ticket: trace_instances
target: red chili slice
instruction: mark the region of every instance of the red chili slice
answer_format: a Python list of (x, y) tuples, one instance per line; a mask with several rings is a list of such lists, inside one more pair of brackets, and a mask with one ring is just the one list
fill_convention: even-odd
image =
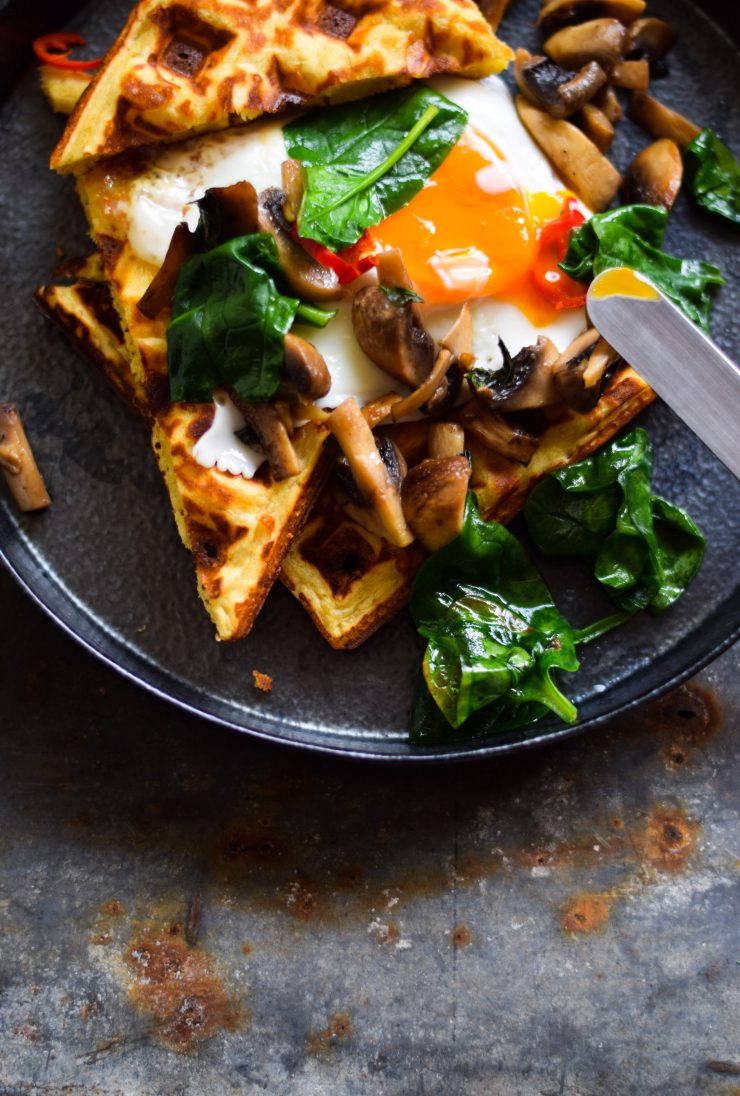
[(84, 37), (70, 32), (55, 32), (37, 38), (33, 43), (34, 52), (41, 62), (63, 69), (81, 71), (89, 71), (95, 69), (101, 62), (102, 58), (82, 60), (72, 58), (71, 54), (74, 48), (85, 46), (87, 42)]
[(332, 269), (336, 274), (341, 285), (348, 284), (377, 264), (375, 256), (369, 249), (374, 247), (372, 240), (366, 232), (356, 244), (340, 252), (335, 253), (313, 240), (299, 236), (294, 225), (292, 232), (294, 237), (303, 247), (310, 254), (322, 265)]
[(585, 217), (577, 208), (575, 200), (569, 199), (562, 214), (555, 220), (544, 226), (539, 236), (537, 257), (532, 270), (532, 278), (539, 291), (551, 301), (557, 309), (575, 309), (584, 307), (586, 302), (586, 286), (572, 278), (559, 269), (559, 263), (564, 259), (567, 252), (571, 229), (584, 223)]

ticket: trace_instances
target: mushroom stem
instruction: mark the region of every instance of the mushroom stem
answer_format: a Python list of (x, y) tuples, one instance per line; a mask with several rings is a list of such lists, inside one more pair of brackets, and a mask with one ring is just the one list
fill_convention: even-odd
[(391, 416), (395, 422), (421, 407), (434, 393), (442, 382), (453, 360), (453, 354), (447, 348), (442, 348), (437, 355), (433, 368), (427, 379), (412, 393), (407, 397), (395, 403), (391, 409)]
[(465, 442), (464, 430), (458, 423), (444, 422), (430, 423), (428, 441), (429, 458), (436, 458), (451, 457), (460, 455), (464, 452)]
[(374, 436), (354, 398), (349, 398), (330, 414), (327, 424), (343, 452), (360, 491), (377, 514), (388, 540), (398, 547), (405, 547), (413, 541), (413, 536), (404, 518), (400, 495), (377, 449)]
[(18, 507), (22, 513), (47, 508), (50, 504), (51, 500), (35, 460), (16, 407), (10, 403), (0, 403), (0, 469)]
[(250, 426), (257, 436), (267, 458), (274, 480), (279, 481), (297, 475), (301, 468), (284, 422), (277, 408), (272, 403), (247, 401), (230, 392), (235, 403)]

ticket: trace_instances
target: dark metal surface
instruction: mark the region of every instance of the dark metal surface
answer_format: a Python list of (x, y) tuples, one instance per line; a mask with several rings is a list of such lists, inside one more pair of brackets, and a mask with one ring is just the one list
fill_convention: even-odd
[(740, 1085), (740, 808), (740, 651), (728, 652), (699, 681), (597, 733), (509, 759), (428, 770), (368, 767), (281, 749), (222, 732), (147, 696), (74, 645), (0, 573), (0, 1043), (1, 1096), (201, 1096), (268, 1093), (272, 1096), (737, 1096)]
[[(0, 209), (10, 261), (0, 308), (6, 351), (0, 363), (0, 387), (18, 402), (55, 500), (50, 512), (18, 520), (5, 500), (0, 505), (0, 540), (7, 559), (63, 624), (129, 673), (195, 711), (236, 727), (316, 748), (389, 757), (432, 756), (407, 747), (406, 728), (421, 650), (405, 613), (355, 653), (333, 652), (324, 647), (299, 605), (281, 589), (275, 589), (251, 637), (236, 646), (214, 645), (210, 626), (194, 593), (190, 560), (179, 545), (158, 474), (140, 428), (25, 304), (33, 288), (53, 268), (57, 243), (73, 254), (81, 248), (85, 227), (69, 180), (54, 179), (41, 167), (60, 127), (42, 101), (31, 73), (1, 112), (4, 146), (24, 151), (0, 167)], [(643, 417), (656, 445), (656, 489), (687, 507), (709, 536), (709, 549), (701, 575), (682, 602), (657, 620), (639, 620), (584, 653), (583, 668), (570, 687), (585, 725), (596, 726), (608, 716), (702, 663), (732, 637), (740, 619), (740, 584), (728, 562), (737, 556), (740, 490), (734, 480), (666, 409), (659, 406)], [(650, 10), (667, 15), (683, 34), (663, 97), (692, 115), (702, 103), (702, 119), (740, 146), (740, 119), (733, 91), (738, 51), (690, 2), (656, 2)], [(717, 261), (732, 283), (718, 302), (715, 325), (718, 341), (734, 355), (740, 348), (732, 285), (738, 263), (734, 236), (684, 203), (673, 213), (668, 246)], [(564, 609), (579, 623), (596, 612), (596, 601), (584, 589), (580, 568), (545, 569)], [(75, 23), (98, 49), (126, 12), (126, 0), (107, 0), (91, 7)], [(512, 41), (533, 41), (534, 0), (516, 5), (505, 28)], [(616, 159), (621, 167), (645, 138), (626, 122)], [(251, 688), (252, 668), (273, 675), (276, 687), (268, 698)], [(478, 752), (506, 750), (520, 741), (514, 735), (474, 747)], [(546, 735), (571, 733), (559, 727), (546, 729)]]

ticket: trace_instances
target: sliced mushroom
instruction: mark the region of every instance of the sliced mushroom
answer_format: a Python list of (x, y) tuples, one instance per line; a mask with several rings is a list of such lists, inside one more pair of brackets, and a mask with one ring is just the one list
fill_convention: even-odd
[(390, 414), (396, 422), (425, 405), (427, 413), (432, 417), (444, 415), (450, 410), (460, 389), (461, 379), (460, 367), (467, 368), (474, 360), (472, 353), (472, 315), (469, 305), (466, 301), (450, 330), (439, 341), (440, 347), (430, 374), (413, 393), (393, 406)]
[(317, 399), (326, 395), (331, 387), (331, 375), (322, 355), (310, 342), (292, 333), (288, 333), (284, 340), (284, 373), (278, 393), (280, 398), (287, 399), (303, 397), (307, 399)]
[(201, 201), (215, 206), (218, 223), (218, 232), (219, 240), (224, 242), (237, 236), (248, 235), (257, 231), (258, 211), (258, 202), (256, 190), (250, 182), (244, 181), (225, 187), (209, 188)]
[(537, 438), (517, 424), (506, 419), (502, 414), (496, 413), (476, 398), (472, 398), (460, 411), (460, 418), (466, 430), (485, 447), (522, 464), (528, 464), (538, 447), (539, 443)]
[(577, 69), (591, 61), (597, 61), (602, 68), (607, 70), (623, 56), (628, 48), (629, 36), (626, 27), (617, 19), (594, 19), (576, 26), (567, 26), (550, 36), (544, 44), (544, 52), (556, 62), (566, 68)]
[(186, 223), (182, 222), (176, 228), (171, 239), (162, 265), (137, 305), (139, 312), (151, 319), (155, 319), (166, 307), (170, 307), (180, 269), (183, 263), (193, 255), (195, 250), (195, 236), (190, 231)]
[(611, 83), (616, 86), (639, 92), (646, 92), (650, 83), (650, 71), (648, 62), (644, 60), (626, 60), (619, 62), (613, 66), (610, 76)]
[(552, 369), (560, 354), (550, 339), (541, 335), (535, 344), (524, 348), (511, 358), (501, 342), (504, 353), (504, 365), (498, 370), (472, 370), (469, 376), (479, 400), (497, 411), (516, 411), (543, 407), (557, 402), (559, 398), (553, 379)]
[(285, 196), (282, 212), (285, 219), (289, 224), (293, 224), (297, 219), (304, 193), (304, 183), (302, 166), (298, 160), (288, 159), (281, 163), (282, 188)]
[(377, 258), (376, 271), (378, 283), (390, 288), (397, 287), (413, 292), (413, 284), (407, 272), (399, 249), (395, 248), (381, 251)]
[(349, 398), (331, 413), (326, 422), (346, 457), (353, 476), (362, 494), (374, 508), (389, 541), (399, 547), (405, 547), (413, 541), (413, 535), (404, 518), (400, 494), (378, 452), (374, 436), (354, 398)]
[(429, 425), (428, 443), (429, 457), (434, 458), (457, 456), (464, 452), (465, 444), (464, 430), (458, 423), (448, 422), (434, 422)]
[(230, 394), (249, 426), (256, 436), (266, 455), (273, 478), (278, 481), (297, 475), (301, 468), (284, 422), (273, 403), (247, 401), (232, 392)]
[(669, 24), (660, 19), (652, 17), (645, 17), (637, 20), (629, 26), (629, 40), (628, 55), (647, 60), (651, 64), (663, 58), (671, 49), (677, 40), (678, 34)]
[(258, 211), (258, 230), (273, 235), (276, 242), (279, 260), (286, 282), (297, 295), (310, 301), (323, 301), (341, 296), (341, 288), (336, 272), (314, 260), (303, 247), (292, 238), (289, 227), (282, 214), (282, 208), (285, 196), (277, 187), (261, 192)]
[(400, 401), (402, 397), (397, 393), (392, 391), (364, 405), (362, 409), (363, 416), (372, 430), (390, 416), (391, 410), (394, 404)]
[(413, 392), (409, 396), (394, 404), (391, 410), (391, 416), (396, 422), (407, 415), (417, 410), (433, 397), (444, 381), (453, 361), (453, 354), (443, 347), (438, 353), (431, 372), (424, 382)]
[(627, 25), (642, 15), (646, 5), (645, 0), (548, 0), (541, 9), (537, 22), (547, 33), (567, 24), (588, 21), (598, 18), (610, 18), (618, 20)]
[(683, 166), (681, 153), (675, 142), (666, 137), (651, 144), (636, 155), (625, 174), (622, 191), (625, 203), (642, 203), (652, 205), (661, 205), (667, 209), (671, 209), (679, 192), (683, 175)]
[(607, 369), (619, 359), (617, 352), (601, 337), (595, 329), (591, 328), (578, 337), (563, 353), (553, 367), (554, 380), (561, 398), (567, 406), (580, 413), (585, 413), (593, 409), (599, 398), (603, 379)]
[(592, 210), (599, 211), (606, 209), (617, 192), (621, 179), (619, 173), (599, 151), (592, 141), (573, 124), (565, 120), (552, 118), (520, 95), (516, 101), (516, 107), (523, 124), (563, 178)]
[(6, 483), (21, 513), (47, 508), (51, 501), (24, 430), (17, 408), (12, 403), (0, 403), (0, 466)]
[(607, 151), (613, 142), (615, 134), (614, 126), (603, 111), (593, 103), (586, 103), (582, 109), (576, 119), (585, 133), (602, 153)]
[(409, 300), (399, 304), (393, 302), (380, 286), (367, 286), (358, 291), (353, 299), (352, 316), (354, 334), (361, 348), (373, 362), (395, 379), (414, 389), (424, 382), (434, 366), (434, 342), (422, 324), (415, 303)]
[(593, 104), (603, 112), (611, 124), (615, 127), (621, 120), (623, 115), (623, 111), (617, 95), (615, 91), (610, 85), (607, 85), (594, 97)]
[(701, 131), (700, 127), (679, 113), (669, 108), (646, 93), (634, 92), (630, 98), (628, 111), (629, 117), (655, 138), (670, 138), (683, 150)]
[(593, 97), (606, 82), (606, 72), (594, 61), (587, 63), (577, 72), (568, 70), (544, 56), (532, 56), (526, 50), (520, 49), (516, 52), (515, 77), (519, 88), (530, 101), (544, 108), (554, 118), (564, 118), (574, 113)]
[[(399, 449), (385, 433), (374, 433), (376, 448), (385, 467), (391, 482), (395, 488), (400, 489), (407, 472), (407, 464), (405, 458)], [(369, 500), (362, 491), (354, 477), (347, 457), (342, 454), (337, 459), (335, 463), (335, 471), (338, 479), (352, 502), (358, 506), (364, 507), (369, 504)]]
[(403, 512), (409, 525), (416, 536), (429, 551), (435, 551), (449, 543), (458, 535), (462, 527), (470, 475), (470, 464), (466, 456), (452, 456), (427, 459), (410, 470), (404, 481), (402, 491)]

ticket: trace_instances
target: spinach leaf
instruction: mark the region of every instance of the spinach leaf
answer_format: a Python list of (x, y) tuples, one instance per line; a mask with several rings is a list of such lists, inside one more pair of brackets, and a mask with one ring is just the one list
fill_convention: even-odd
[(740, 164), (726, 145), (709, 129), (704, 129), (684, 150), (684, 163), (688, 186), (700, 206), (729, 220), (740, 225)]
[(298, 233), (337, 251), (356, 243), (365, 231), (407, 204), (446, 157), (464, 130), (468, 116), (464, 110), (430, 88), (417, 86), (361, 101), (311, 112), (282, 128), (288, 155), (304, 164), (304, 195), (298, 219)]
[(661, 247), (669, 212), (663, 208), (644, 205), (629, 205), (597, 215), (571, 231), (568, 250), (560, 268), (578, 281), (588, 281), (611, 267), (627, 266), (643, 273), (693, 321), (705, 331), (709, 330), (711, 305), (710, 290), (725, 283), (718, 268), (702, 260), (682, 259), (662, 251)]
[(292, 325), (300, 301), (280, 294), (273, 279), (280, 276), (277, 249), (272, 235), (255, 234), (235, 238), (204, 254), (196, 255), (182, 265), (173, 298), (172, 319), (167, 331), (170, 396), (173, 401), (201, 401), (210, 399), (214, 388), (223, 383), (247, 400), (267, 400), (273, 397), (279, 385), (284, 361), (284, 337)]
[[(551, 474), (533, 490), (523, 510), (530, 537), (546, 556), (571, 555), (593, 559), (595, 576), (626, 614), (647, 610), (658, 614), (682, 595), (699, 569), (705, 549), (705, 539), (688, 514), (651, 492), (652, 448), (643, 428), (636, 428), (584, 460)], [(609, 630), (600, 621), (575, 636), (577, 642), (588, 642)]]
[(468, 718), (484, 710), (487, 724), (500, 718), (508, 722), (520, 717), (529, 722), (550, 710), (569, 723), (576, 719), (576, 709), (554, 684), (550, 673), (557, 668), (573, 671), (578, 668), (571, 628), (556, 608), (546, 586), (517, 540), (501, 524), (481, 520), (474, 494), (469, 493), (462, 532), (453, 542), (433, 554), (418, 573), (411, 595), (411, 610), (421, 635), (428, 640), (423, 665), (423, 675), (429, 693), (449, 726), (469, 733)]
[(399, 308), (411, 302), (422, 303), (424, 299), (416, 292), (403, 286), (397, 285), (390, 286), (380, 283), (379, 287), (392, 304)]

